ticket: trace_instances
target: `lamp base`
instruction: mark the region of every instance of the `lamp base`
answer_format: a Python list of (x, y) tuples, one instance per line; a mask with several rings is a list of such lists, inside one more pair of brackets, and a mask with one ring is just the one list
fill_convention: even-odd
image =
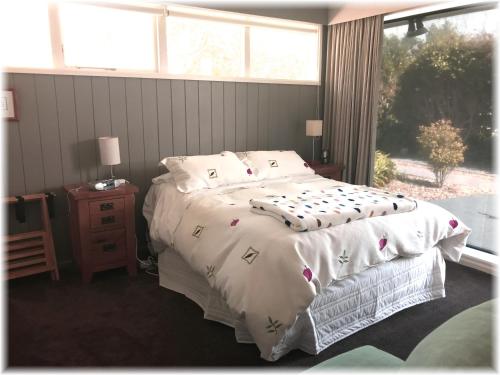
[(311, 161), (314, 161), (315, 159), (315, 138), (317, 138), (313, 136), (312, 139), (312, 157)]

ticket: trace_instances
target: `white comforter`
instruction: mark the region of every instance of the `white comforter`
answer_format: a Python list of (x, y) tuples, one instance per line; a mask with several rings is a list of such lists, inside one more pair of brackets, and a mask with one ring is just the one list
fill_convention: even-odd
[(264, 360), (275, 360), (274, 351), (288, 328), (294, 323), (298, 313), (305, 310), (321, 290), (332, 282), (360, 272), (367, 268), (399, 256), (408, 257), (416, 256), (437, 245), (450, 260), (458, 261), (470, 230), (450, 212), (430, 203), (418, 201), (418, 208), (413, 211), (394, 215), (374, 217), (311, 232), (295, 232), (272, 217), (254, 214), (250, 211), (249, 200), (275, 194), (295, 194), (306, 189), (315, 190), (325, 188), (332, 184), (332, 180), (310, 175), (270, 181), (264, 181), (238, 186), (224, 187), (187, 194), (178, 193), (173, 183), (163, 183), (152, 187), (147, 195), (143, 211), (150, 225), (150, 234), (152, 238), (176, 249), (192, 268), (205, 275), (211, 286), (219, 291), (231, 309), (243, 316)]

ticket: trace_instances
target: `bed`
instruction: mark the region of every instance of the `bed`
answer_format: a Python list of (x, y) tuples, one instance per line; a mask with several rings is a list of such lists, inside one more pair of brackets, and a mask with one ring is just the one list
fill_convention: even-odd
[[(174, 178), (175, 167), (169, 166), (171, 172), (156, 179), (147, 193), (143, 210), (158, 257), (159, 285), (186, 295), (204, 310), (204, 317), (234, 327), (237, 343), (256, 343), (264, 359), (274, 361), (296, 348), (315, 355), (330, 345), (405, 308), (444, 296), (445, 264), (444, 257), (455, 261), (459, 260), (469, 229), (446, 210), (426, 202), (417, 202), (419, 207), (410, 212), (368, 218), (314, 231), (295, 232), (275, 218), (252, 212), (248, 201), (261, 197), (296, 194), (306, 191), (353, 186), (308, 173), (290, 176), (258, 178), (185, 192), (178, 191), (183, 182)], [(260, 170), (250, 163), (248, 175)], [(217, 169), (204, 166), (200, 170), (212, 173)], [(216, 173), (222, 175), (222, 167)]]

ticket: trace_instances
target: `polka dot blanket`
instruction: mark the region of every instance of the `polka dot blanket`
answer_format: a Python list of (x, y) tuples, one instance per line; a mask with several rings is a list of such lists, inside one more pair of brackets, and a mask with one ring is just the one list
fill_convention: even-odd
[(305, 190), (295, 195), (270, 195), (262, 198), (250, 200), (253, 212), (273, 217), (285, 224), (293, 230), (301, 232), (306, 231), (311, 231), (347, 223), (353, 221), (370, 217), (382, 216), (413, 211), (417, 206), (416, 201), (399, 194), (394, 194), (365, 186), (347, 185), (340, 185), (315, 191)]

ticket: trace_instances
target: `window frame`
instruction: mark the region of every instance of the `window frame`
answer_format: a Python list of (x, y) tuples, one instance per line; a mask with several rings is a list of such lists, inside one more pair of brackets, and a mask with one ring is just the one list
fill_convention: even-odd
[[(154, 21), (155, 54), (156, 70), (133, 70), (118, 68), (105, 68), (69, 67), (64, 64), (64, 51), (58, 2), (48, 2), (49, 32), (50, 30), (53, 64), (53, 68), (9, 67), (4, 67), (3, 71), (7, 73), (24, 73), (70, 75), (85, 75), (115, 77), (125, 77), (169, 79), (234, 82), (263, 83), (270, 83), (320, 86), (322, 77), (322, 59), (323, 25), (313, 23), (258, 16), (180, 5), (117, 3), (93, 1), (80, 1), (76, 0), (68, 2), (77, 4), (155, 14)], [(245, 76), (227, 76), (222, 77), (186, 74), (174, 74), (168, 73), (166, 32), (169, 15), (194, 19), (204, 19), (212, 21), (239, 24), (245, 26), (244, 49)], [(268, 79), (250, 77), (250, 29), (251, 25), (313, 32), (317, 34), (317, 49), (318, 53), (317, 80)]]

